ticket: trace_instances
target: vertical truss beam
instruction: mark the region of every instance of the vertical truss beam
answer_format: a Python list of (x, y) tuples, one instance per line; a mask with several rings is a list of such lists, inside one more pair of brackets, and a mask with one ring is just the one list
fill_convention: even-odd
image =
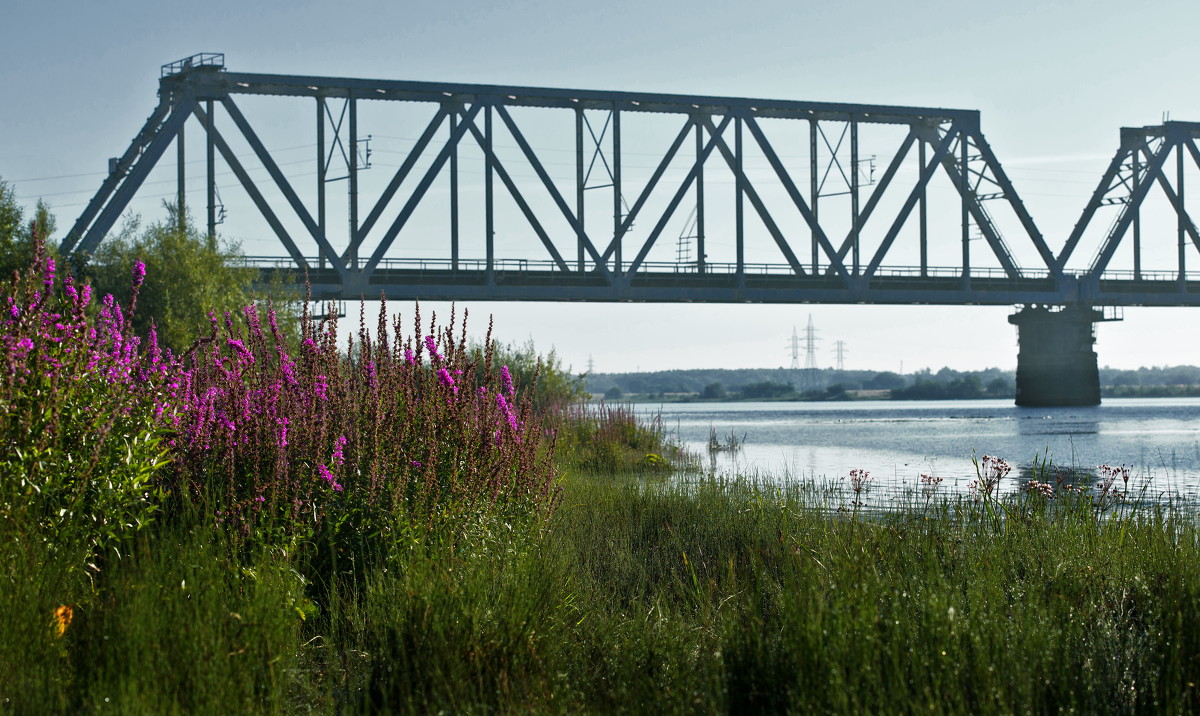
[(207, 235), (210, 240), (215, 238), (217, 221), (216, 210), (215, 148), (212, 135), (213, 131), (213, 101), (210, 99), (205, 102), (207, 118), (205, 125), (206, 165)]

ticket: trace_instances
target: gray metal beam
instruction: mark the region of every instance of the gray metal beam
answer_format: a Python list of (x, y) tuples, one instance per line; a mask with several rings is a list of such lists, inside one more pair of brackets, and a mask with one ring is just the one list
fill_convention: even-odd
[[(292, 240), (289, 234), (259, 190), (257, 186), (219, 131), (213, 126), (210, 136), (216, 147), (274, 232), (293, 260), (299, 270), (308, 270), (309, 266), (303, 254)], [(205, 126), (212, 126), (208, 115), (197, 103), (193, 103), (192, 111)]]
[(86, 253), (91, 253), (115, 223), (147, 176), (184, 124), (191, 109), (196, 106), (196, 102), (190, 98), (173, 105), (170, 116), (140, 151), (128, 173), (120, 182), (120, 186), (104, 206), (102, 210), (75, 247), (66, 249)]
[(758, 117), (831, 120), (845, 121), (851, 117), (862, 123), (909, 124), (915, 119), (948, 120), (979, 117), (976, 110), (742, 98), (716, 96), (542, 88), (514, 86), (240, 73), (223, 72), (182, 73), (161, 80), (165, 87), (186, 83), (194, 87), (200, 97), (204, 92), (315, 97), (348, 97), (353, 94), (363, 99), (433, 102), (451, 98), (464, 103), (473, 103), (482, 97), (505, 97), (507, 106), (596, 109), (659, 113), (689, 113), (696, 109), (715, 115), (741, 109)]

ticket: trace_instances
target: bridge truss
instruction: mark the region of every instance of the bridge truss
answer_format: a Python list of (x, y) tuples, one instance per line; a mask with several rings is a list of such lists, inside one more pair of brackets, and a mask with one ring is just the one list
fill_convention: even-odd
[[(204, 132), (208, 231), (214, 234), (219, 220), (216, 180), (219, 154), (287, 255), (256, 259), (265, 271), (287, 271), (296, 281), (308, 277), (316, 298), (346, 298), (634, 301), (1005, 304), (1127, 303), (1199, 305), (1200, 289), (1185, 273), (1183, 236), (1200, 241), (1183, 205), (1182, 168), (1173, 189), (1164, 172), (1168, 154), (1200, 162), (1193, 124), (1122, 131), (1122, 147), (1060, 256), (1050, 250), (983, 135), (977, 111), (677, 95), (235, 73), (226, 71), (222, 55), (209, 53), (163, 66), (158, 105), (61, 244), (62, 252), (94, 253), (173, 142), (178, 149), (179, 203), (184, 204), (184, 127), (190, 123)], [(310, 100), (315, 111), (316, 183), (303, 189), (292, 183), (262, 137), (270, 122), (254, 124), (239, 103), (246, 96)], [(1156, 184), (1179, 212), (1179, 272), (1169, 281), (1140, 271), (1114, 278), (1104, 272), (1130, 226), (1138, 256), (1140, 206)], [(421, 130), (390, 178), (366, 191), (360, 117), (364, 106), (395, 102), (421, 115)], [(1123, 211), (1089, 272), (1071, 276), (1064, 267), (1094, 215), (1124, 190)], [(331, 226), (326, 187), (344, 163), (347, 184), (346, 229)], [(886, 148), (877, 179), (861, 151), (868, 133), (872, 149)], [(482, 186), (467, 187), (468, 162), (482, 164)], [(266, 171), (269, 181), (252, 179), (251, 170)], [(670, 238), (681, 223), (680, 246)]]

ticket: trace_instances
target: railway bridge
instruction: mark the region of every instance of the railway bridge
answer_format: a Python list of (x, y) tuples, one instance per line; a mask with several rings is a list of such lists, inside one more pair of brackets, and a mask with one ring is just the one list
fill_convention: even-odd
[[(259, 231), (279, 242), (275, 255), (247, 257), (264, 275), (309, 282), (314, 298), (539, 301), (1013, 305), (1019, 340), (1016, 402), (1020, 405), (1088, 405), (1100, 402), (1093, 323), (1115, 319), (1123, 306), (1200, 306), (1200, 273), (1187, 270), (1200, 239), (1185, 202), (1185, 177), (1200, 169), (1200, 123), (1178, 122), (1121, 130), (1119, 146), (1070, 234), (1055, 248), (1043, 237), (981, 130), (979, 112), (971, 110), (230, 72), (220, 53), (203, 53), (162, 66), (157, 105), (65, 237), (62, 253), (92, 254), (173, 146), (179, 208), (188, 207), (187, 149), (203, 151), (204, 228), (214, 235), (225, 214), (216, 173), (232, 174)], [(304, 186), (269, 147), (299, 134), (315, 140)], [(393, 166), (371, 160), (388, 132), (400, 132)], [(200, 142), (184, 140), (188, 125), (199, 130)]]

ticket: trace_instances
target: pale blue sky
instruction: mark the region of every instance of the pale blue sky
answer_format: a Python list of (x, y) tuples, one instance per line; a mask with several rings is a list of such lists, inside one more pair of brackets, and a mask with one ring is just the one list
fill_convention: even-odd
[[(201, 51), (225, 52), (229, 68), (240, 71), (651, 91), (980, 109), (985, 133), (1054, 250), (1060, 247), (1117, 144), (1119, 126), (1157, 124), (1168, 111), (1173, 119), (1200, 120), (1200, 97), (1194, 90), (1200, 5), (1188, 0), (1061, 2), (624, 2), (230, 2), (80, 2), (8, 0), (0, 33), (0, 177), (13, 183), (27, 205), (44, 196), (67, 226), (101, 181), (108, 157), (120, 154), (153, 107), (160, 64)], [(803, 327), (810, 312), (822, 335), (818, 363), (830, 366), (834, 341), (848, 344), (847, 367), (913, 370), (922, 367), (1015, 366), (1015, 333), (1006, 323), (1007, 308), (479, 304), (471, 308), (481, 330), (487, 313), (496, 313), (498, 335), (553, 346), (578, 369), (593, 355), (597, 370), (786, 365), (792, 324)], [(1128, 309), (1125, 322), (1098, 328), (1100, 363), (1127, 367), (1199, 361), (1193, 309)], [(156, 198), (138, 207), (153, 219)]]

